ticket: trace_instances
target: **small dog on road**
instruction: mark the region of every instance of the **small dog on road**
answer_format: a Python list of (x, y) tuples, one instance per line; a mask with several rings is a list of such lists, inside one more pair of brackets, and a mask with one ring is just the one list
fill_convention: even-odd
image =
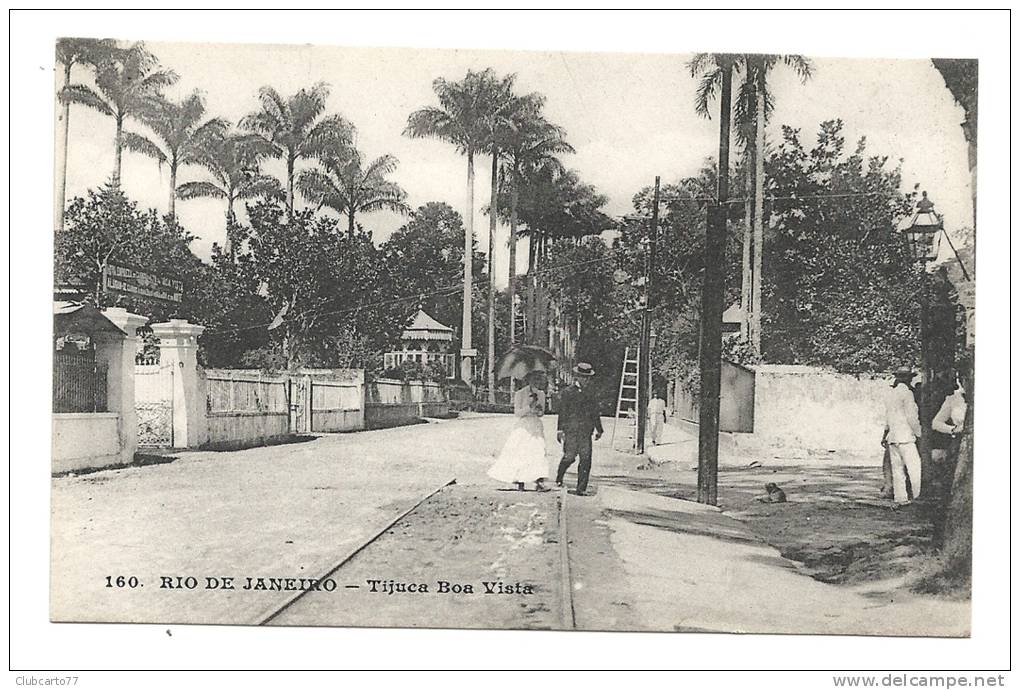
[(755, 498), (756, 501), (764, 503), (784, 503), (788, 501), (784, 491), (775, 483), (769, 482), (764, 485), (766, 493)]

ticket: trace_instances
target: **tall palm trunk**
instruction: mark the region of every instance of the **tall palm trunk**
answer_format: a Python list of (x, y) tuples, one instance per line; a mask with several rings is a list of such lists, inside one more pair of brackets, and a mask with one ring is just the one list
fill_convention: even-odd
[(348, 233), (349, 239), (353, 240), (355, 235), (356, 226), (355, 219), (355, 214), (353, 208), (348, 209)]
[(539, 233), (533, 228), (528, 228), (527, 239), (527, 277), (526, 281), (527, 289), (526, 300), (524, 304), (524, 341), (530, 345), (534, 345), (534, 267), (539, 255)]
[(118, 113), (116, 117), (115, 146), (115, 164), (113, 176), (113, 185), (119, 187), (121, 180), (122, 158), (122, 151), (123, 115)]
[(226, 223), (225, 252), (232, 264), (236, 264), (236, 252), (234, 240), (232, 236), (236, 219), (233, 206), (234, 199), (231, 195), (228, 199), (228, 207), (226, 215)]
[(745, 182), (745, 199), (744, 203), (745, 219), (743, 236), (742, 257), (741, 306), (742, 313), (741, 332), (742, 339), (747, 343), (750, 339), (752, 315), (754, 305), (752, 296), (753, 272), (752, 268), (753, 254), (753, 221), (754, 205), (753, 201), (754, 171), (752, 145), (747, 143), (744, 150)]
[(537, 343), (543, 347), (548, 347), (548, 301), (545, 278), (543, 274), (548, 258), (548, 235), (544, 230), (541, 235), (537, 263), (536, 280), (537, 306), (536, 304), (535, 334)]
[(169, 214), (172, 218), (176, 218), (175, 213), (176, 191), (177, 163), (171, 163), (170, 168), (170, 187), (168, 209), (169, 207)]
[(464, 272), (462, 324), (461, 363), (460, 371), (462, 380), (471, 386), (473, 379), (473, 356), (470, 352), (472, 348), (472, 311), (471, 306), (472, 284), (473, 238), (474, 212), (474, 159), (473, 152), (469, 150), (467, 154), (467, 206), (466, 215), (463, 264)]
[(764, 157), (765, 105), (764, 86), (760, 85), (756, 90), (755, 139), (754, 155), (755, 179), (754, 202), (753, 261), (753, 278), (751, 299), (753, 307), (753, 316), (751, 321), (750, 338), (751, 346), (755, 355), (761, 356), (761, 329), (762, 307), (761, 301), (763, 272), (763, 223)]
[[(62, 140), (60, 144), (60, 155), (58, 163), (59, 168), (58, 185), (58, 205), (56, 211), (55, 225), (58, 231), (62, 231), (64, 226), (64, 212), (66, 204), (66, 173), (68, 154), (70, 102), (66, 99), (62, 99)], [(64, 87), (69, 86), (72, 66), (70, 62), (64, 68)]]
[(487, 379), (488, 391), (488, 399), (490, 403), (495, 403), (495, 389), (496, 385), (495, 372), (495, 292), (496, 288), (495, 277), (495, 237), (497, 221), (498, 163), (498, 151), (494, 148), (492, 156), (490, 204), (489, 216), (488, 299)]
[(287, 186), (286, 203), (289, 217), (293, 217), (294, 207), (294, 177), (295, 159), (293, 155), (288, 155), (287, 162)]
[(516, 265), (517, 235), (517, 215), (518, 193), (517, 182), (515, 178), (512, 182), (511, 198), (509, 253), (508, 288), (510, 311), (509, 339), (511, 347), (516, 344), (516, 308), (515, 304), (516, 292)]

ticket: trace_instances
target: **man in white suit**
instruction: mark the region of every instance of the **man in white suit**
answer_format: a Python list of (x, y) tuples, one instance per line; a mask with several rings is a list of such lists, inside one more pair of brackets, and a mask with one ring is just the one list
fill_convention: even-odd
[(894, 371), (895, 380), (885, 402), (886, 428), (886, 442), (890, 451), (894, 499), (897, 504), (905, 505), (910, 503), (906, 486), (906, 480), (909, 475), (913, 499), (919, 498), (921, 489), (921, 462), (916, 443), (921, 434), (918, 409), (910, 383), (915, 375), (911, 368), (903, 366)]

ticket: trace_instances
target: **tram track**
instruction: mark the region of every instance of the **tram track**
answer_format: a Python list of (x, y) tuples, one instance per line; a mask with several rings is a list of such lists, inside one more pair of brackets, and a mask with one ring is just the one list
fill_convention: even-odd
[[(555, 497), (555, 507), (546, 504), (555, 511), (556, 519), (555, 529), (558, 555), (550, 554), (551, 562), (558, 564), (556, 577), (548, 581), (550, 593), (559, 605), (553, 624), (557, 630), (576, 630), (577, 624), (574, 597), (574, 584), (571, 569), (570, 542), (571, 536), (567, 492), (562, 488)], [(457, 483), (455, 478), (450, 480), (420, 496), (414, 503), (391, 519), (365, 539), (349, 549), (322, 571), (319, 576), (311, 579), (316, 582), (323, 582), (331, 579), (338, 580), (337, 574), (345, 571), (358, 556), (392, 530), (413, 515), (445, 489)], [(314, 588), (307, 588), (293, 593), (282, 601), (277, 601), (259, 613), (253, 622), (257, 625), (267, 626), (280, 623), (293, 617), (293, 612), (302, 609), (301, 603), (307, 594), (318, 590)]]
[(565, 487), (561, 487), (557, 500), (557, 510), (560, 571), (560, 621), (561, 629), (572, 630), (576, 628), (576, 615), (573, 594), (574, 593), (570, 565), (568, 521), (567, 512), (567, 492)]
[[(444, 489), (456, 483), (456, 477), (451, 479), (423, 496), (410, 507), (399, 514), (380, 529), (374, 532), (370, 537), (348, 552), (343, 557), (315, 580), (321, 582), (333, 576), (363, 551), (429, 500), (438, 494)], [(313, 589), (306, 589), (295, 593), (281, 604), (276, 604), (259, 615), (256, 624), (260, 626), (268, 625), (292, 607)]]

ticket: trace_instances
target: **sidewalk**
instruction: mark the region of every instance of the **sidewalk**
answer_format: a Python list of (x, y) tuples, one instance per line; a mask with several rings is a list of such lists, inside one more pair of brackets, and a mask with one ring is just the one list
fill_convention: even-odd
[(969, 635), (969, 603), (920, 598), (907, 601), (889, 601), (881, 592), (824, 584), (799, 571), (797, 564), (782, 557), (778, 550), (763, 542), (743, 523), (710, 506), (604, 485), (597, 495), (608, 524), (612, 547), (622, 561), (635, 618), (648, 630), (800, 634), (860, 634), (910, 636), (915, 635), (956, 637)]

